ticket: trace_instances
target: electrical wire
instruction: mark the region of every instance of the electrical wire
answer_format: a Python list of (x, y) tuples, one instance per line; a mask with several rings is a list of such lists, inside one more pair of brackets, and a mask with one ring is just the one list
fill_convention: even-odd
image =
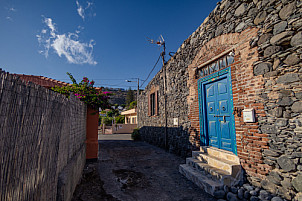
[(154, 66), (147, 77), (141, 85), (140, 87), (142, 87), (144, 84), (148, 79), (153, 71), (157, 65), (159, 61), (161, 56), (160, 55)]

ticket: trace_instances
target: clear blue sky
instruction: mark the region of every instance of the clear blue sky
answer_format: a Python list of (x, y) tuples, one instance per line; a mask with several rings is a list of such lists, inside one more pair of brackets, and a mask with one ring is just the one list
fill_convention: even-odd
[[(65, 72), (70, 72), (79, 81), (85, 76), (96, 81), (96, 86), (120, 88), (136, 88), (136, 83), (126, 83), (125, 79), (136, 78), (145, 79), (158, 58), (161, 51), (157, 45), (150, 44), (146, 38), (158, 39), (161, 34), (165, 37), (167, 52), (176, 52), (182, 42), (190, 36), (216, 6), (216, 0), (116, 0), (109, 1), (99, 0), (26, 0), (0, 0), (0, 68), (11, 73), (39, 75), (63, 81), (70, 82)], [(142, 88), (146, 85), (161, 67), (161, 61)]]

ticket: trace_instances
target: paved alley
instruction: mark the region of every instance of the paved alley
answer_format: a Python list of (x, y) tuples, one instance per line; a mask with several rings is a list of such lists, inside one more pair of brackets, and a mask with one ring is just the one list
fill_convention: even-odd
[[(185, 162), (184, 159), (168, 153), (161, 149), (143, 142), (137, 142), (130, 140), (130, 135), (124, 134), (116, 134), (112, 135), (99, 135), (99, 162), (94, 164), (88, 164), (84, 171), (88, 172), (91, 178), (96, 180), (86, 185), (89, 192), (83, 193), (84, 189), (77, 189), (73, 200), (100, 200), (145, 201), (153, 200), (170, 201), (183, 201), (216, 200), (197, 187), (191, 182), (186, 179), (178, 172), (178, 166)], [(88, 168), (97, 168), (100, 176), (98, 179), (96, 173), (89, 172)], [(98, 193), (91, 192), (94, 188)], [(77, 196), (82, 198), (77, 199)]]

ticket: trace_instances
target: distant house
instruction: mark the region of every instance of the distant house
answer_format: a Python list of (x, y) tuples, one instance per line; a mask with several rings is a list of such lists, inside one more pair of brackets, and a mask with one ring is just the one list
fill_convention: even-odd
[(137, 110), (135, 109), (132, 109), (124, 111), (120, 114), (123, 115), (125, 116), (125, 124), (137, 124)]

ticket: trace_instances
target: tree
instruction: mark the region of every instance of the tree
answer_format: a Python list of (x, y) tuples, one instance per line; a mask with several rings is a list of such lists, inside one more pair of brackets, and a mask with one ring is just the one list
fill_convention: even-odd
[(132, 101), (133, 103), (134, 99), (134, 94), (133, 89), (132, 91), (130, 87), (129, 89), (126, 96), (126, 106), (129, 106)]
[(132, 101), (129, 105), (129, 109), (133, 109), (136, 108), (137, 104), (137, 101)]

